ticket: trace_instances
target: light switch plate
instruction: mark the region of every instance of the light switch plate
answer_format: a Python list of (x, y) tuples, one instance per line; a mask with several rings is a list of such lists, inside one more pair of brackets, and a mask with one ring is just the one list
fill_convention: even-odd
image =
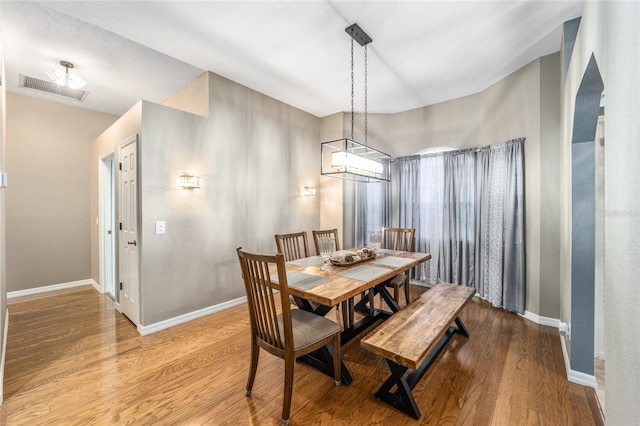
[(155, 224), (156, 235), (162, 235), (166, 233), (166, 222), (164, 221), (156, 221)]

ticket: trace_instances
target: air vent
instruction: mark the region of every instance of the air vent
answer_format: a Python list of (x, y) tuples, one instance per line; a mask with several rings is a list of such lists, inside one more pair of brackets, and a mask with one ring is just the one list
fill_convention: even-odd
[(82, 102), (90, 92), (80, 89), (72, 89), (65, 86), (58, 86), (56, 83), (19, 74), (19, 87), (25, 88), (58, 96), (69, 99), (73, 99)]

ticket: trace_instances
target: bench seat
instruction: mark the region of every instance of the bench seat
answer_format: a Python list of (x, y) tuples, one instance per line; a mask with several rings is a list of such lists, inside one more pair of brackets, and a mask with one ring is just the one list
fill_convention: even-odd
[[(417, 419), (421, 416), (411, 391), (453, 334), (469, 335), (459, 317), (459, 313), (475, 294), (475, 289), (448, 283), (439, 283), (383, 323), (361, 340), (361, 346), (369, 351), (386, 359), (392, 374), (376, 393), (376, 398), (388, 403)], [(397, 385), (396, 392), (389, 392), (394, 385)]]

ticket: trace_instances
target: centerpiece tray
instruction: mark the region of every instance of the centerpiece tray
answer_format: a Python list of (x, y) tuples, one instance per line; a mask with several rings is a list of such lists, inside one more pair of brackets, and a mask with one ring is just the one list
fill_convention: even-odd
[(331, 255), (330, 260), (333, 265), (340, 266), (348, 266), (370, 260), (375, 258), (375, 252), (370, 249), (365, 248), (355, 251), (336, 251)]

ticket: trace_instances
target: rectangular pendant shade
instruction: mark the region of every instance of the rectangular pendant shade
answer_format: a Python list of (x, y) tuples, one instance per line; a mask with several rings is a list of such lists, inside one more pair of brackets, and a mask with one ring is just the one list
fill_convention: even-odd
[(368, 146), (359, 143), (347, 138), (321, 143), (321, 174), (323, 175), (363, 182), (386, 182), (390, 181), (390, 156)]

